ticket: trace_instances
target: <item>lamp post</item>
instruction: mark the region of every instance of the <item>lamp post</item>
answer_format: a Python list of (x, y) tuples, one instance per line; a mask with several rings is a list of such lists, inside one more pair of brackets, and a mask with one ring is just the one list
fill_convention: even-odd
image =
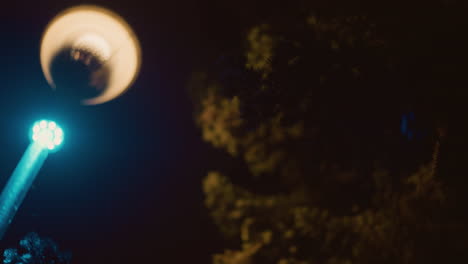
[(32, 128), (31, 135), (31, 142), (19, 162), (3, 190), (0, 196), (0, 240), (2, 238), (12, 220), (25, 197), (33, 182), (49, 153), (57, 151), (63, 142), (64, 136), (63, 131), (54, 121), (42, 120), (35, 123)]

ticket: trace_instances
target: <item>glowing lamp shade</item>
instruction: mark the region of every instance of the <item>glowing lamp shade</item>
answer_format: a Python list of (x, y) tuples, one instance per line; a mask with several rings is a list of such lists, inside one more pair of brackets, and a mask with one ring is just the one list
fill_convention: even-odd
[(64, 135), (63, 131), (54, 121), (44, 120), (39, 121), (35, 122), (32, 128), (32, 135), (31, 137), (32, 141), (37, 143), (43, 148), (50, 150), (57, 150), (59, 146), (63, 143)]
[[(95, 97), (83, 99), (81, 104), (90, 105), (101, 104), (112, 100), (124, 93), (136, 79), (140, 68), (141, 60), (141, 51), (140, 44), (134, 32), (124, 19), (115, 13), (105, 8), (89, 5), (83, 5), (67, 9), (60, 13), (50, 22), (46, 28), (41, 41), (40, 56), (42, 70), (49, 84), (55, 89), (56, 85), (52, 69), (53, 60), (61, 51), (69, 49), (71, 58), (77, 61), (84, 61), (87, 66), (92, 65), (91, 61), (98, 61), (101, 69), (108, 71), (108, 76), (102, 87), (98, 88), (103, 92)], [(102, 82), (102, 77), (106, 76), (105, 71), (95, 70), (90, 84)]]

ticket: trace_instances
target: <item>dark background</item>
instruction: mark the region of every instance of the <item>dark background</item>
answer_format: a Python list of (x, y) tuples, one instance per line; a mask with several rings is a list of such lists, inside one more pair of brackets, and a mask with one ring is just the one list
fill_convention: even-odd
[[(0, 56), (1, 60), (0, 111), (1, 128), (0, 145), (3, 149), (0, 161), (0, 185), (4, 185), (29, 143), (28, 132), (34, 120), (44, 118), (56, 120), (65, 130), (66, 141), (61, 151), (50, 155), (1, 243), (0, 248), (16, 247), (18, 240), (32, 230), (57, 241), (61, 249), (72, 251), (74, 263), (209, 263), (212, 253), (222, 251), (223, 244), (203, 204), (201, 180), (207, 171), (223, 164), (224, 157), (204, 143), (193, 121), (192, 106), (186, 86), (193, 69), (210, 66), (220, 56), (239, 46), (239, 38), (258, 8), (253, 3), (249, 11), (210, 1), (43, 1), (13, 1), (2, 5), (0, 17)], [(59, 11), (78, 4), (94, 4), (109, 8), (124, 17), (133, 28), (141, 41), (143, 62), (139, 78), (128, 92), (114, 101), (98, 106), (85, 107), (60, 101), (54, 94), (43, 77), (39, 60), (39, 48), (41, 35), (46, 25)]]

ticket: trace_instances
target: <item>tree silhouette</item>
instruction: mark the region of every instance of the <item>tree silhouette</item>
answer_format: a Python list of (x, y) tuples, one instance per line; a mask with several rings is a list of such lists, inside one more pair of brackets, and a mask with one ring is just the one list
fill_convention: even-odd
[[(460, 119), (467, 111), (461, 108), (466, 96), (455, 87), (448, 93), (445, 85), (462, 81), (462, 69), (457, 68), (458, 62), (449, 60), (455, 51), (445, 52), (446, 43), (425, 29), (406, 39), (406, 24), (413, 20), (404, 16), (389, 27), (389, 21), (362, 15), (328, 14), (296, 10), (279, 18), (255, 25), (247, 32), (243, 52), (237, 56), (224, 57), (214, 68), (194, 74), (190, 85), (195, 104), (195, 120), (202, 131), (203, 139), (245, 163), (248, 169), (241, 175), (218, 171), (210, 171), (203, 182), (205, 202), (221, 232), (230, 240), (238, 243), (238, 248), (214, 255), (212, 263), (331, 263), (438, 263), (467, 257), (465, 215), (456, 205), (467, 199), (459, 189), (461, 182), (454, 165), (461, 169), (467, 152), (452, 145), (467, 146), (460, 131), (466, 131), (465, 122)], [(439, 21), (424, 20), (426, 26), (442, 33), (439, 37), (455, 41), (461, 37), (450, 30), (444, 30)], [(445, 23), (454, 22), (453, 13), (439, 13), (448, 17)], [(460, 48), (458, 55), (462, 57), (464, 53)], [(409, 24), (413, 30), (418, 25)]]
[(11, 248), (5, 250), (3, 254), (4, 258), (3, 263), (6, 264), (69, 264), (71, 260), (71, 254), (69, 253), (60, 252), (56, 243), (48, 238), (43, 238), (39, 237), (37, 233), (32, 232), (27, 234), (24, 238), (20, 240), (19, 245), (20, 245), (19, 249), (15, 249)]

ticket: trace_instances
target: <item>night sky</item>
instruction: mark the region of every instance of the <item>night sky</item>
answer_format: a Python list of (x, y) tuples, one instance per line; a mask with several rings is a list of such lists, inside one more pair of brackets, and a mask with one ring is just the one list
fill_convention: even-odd
[[(193, 109), (186, 85), (193, 70), (211, 65), (217, 58), (237, 45), (245, 22), (241, 17), (248, 14), (230, 12), (230, 7), (204, 1), (62, 1), (12, 1), (9, 5), (2, 4), (0, 19), (1, 44), (1, 60), (0, 119), (2, 123), (0, 142), (3, 149), (0, 161), (0, 185), (4, 185), (29, 143), (28, 133), (33, 121), (43, 118), (55, 120), (64, 128), (66, 135), (64, 147), (57, 153), (50, 155), (1, 243), (1, 248), (16, 247), (18, 240), (31, 230), (55, 240), (62, 249), (72, 251), (74, 263), (144, 263), (209, 263), (212, 253), (221, 251), (224, 245), (203, 204), (201, 180), (207, 171), (223, 163), (224, 156), (202, 141), (200, 134), (193, 121)], [(54, 95), (43, 76), (39, 61), (40, 38), (46, 25), (58, 12), (77, 4), (94, 4), (109, 8), (124, 17), (133, 28), (142, 44), (142, 68), (137, 81), (127, 93), (112, 102), (97, 106), (85, 107), (62, 101)]]

